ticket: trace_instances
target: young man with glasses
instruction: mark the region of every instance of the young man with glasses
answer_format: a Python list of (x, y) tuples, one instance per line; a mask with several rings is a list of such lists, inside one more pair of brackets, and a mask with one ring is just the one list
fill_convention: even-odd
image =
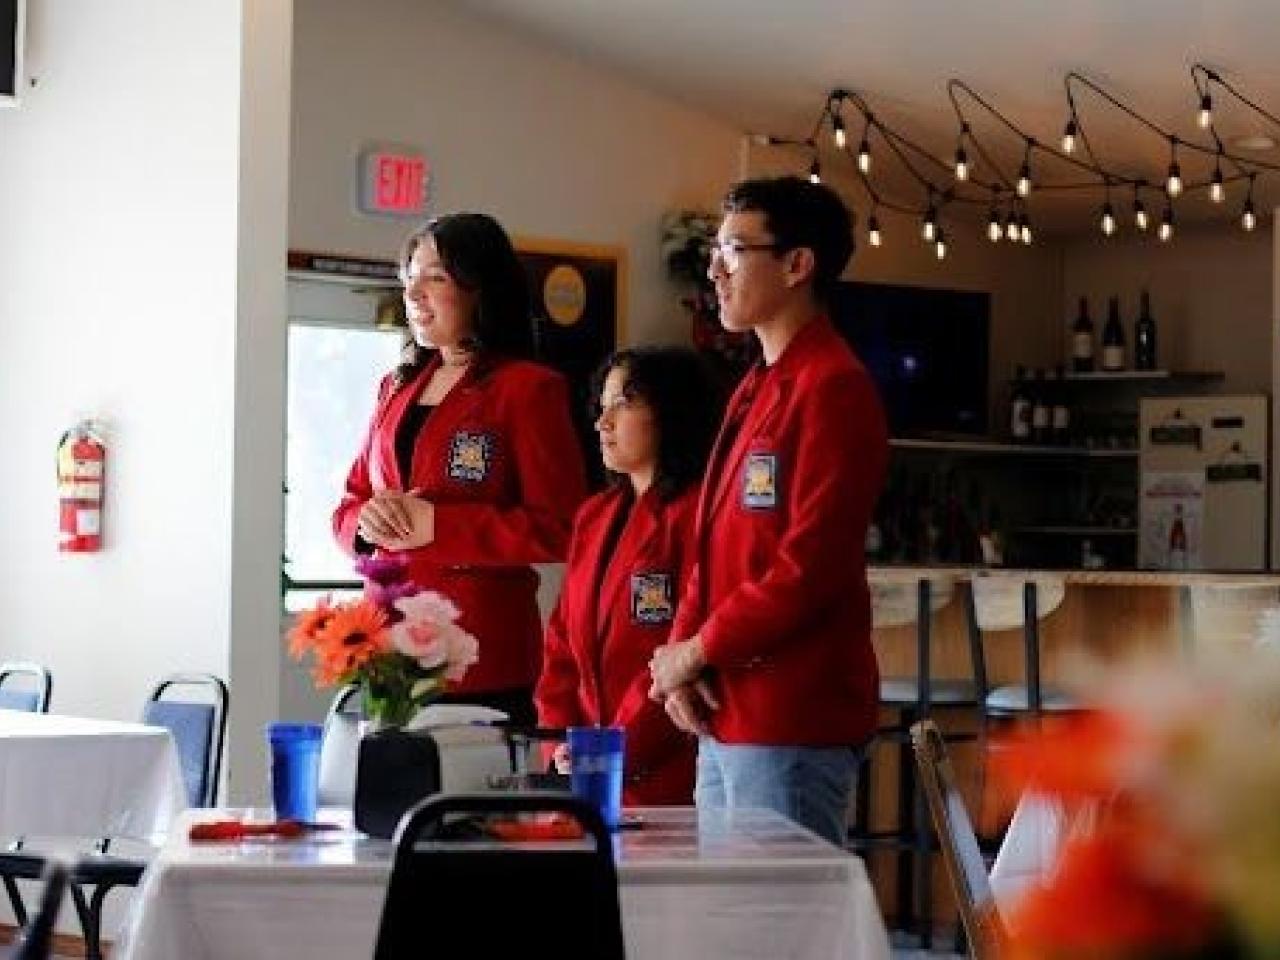
[(755, 333), (763, 356), (734, 393), (710, 460), (697, 513), (695, 567), (670, 636), (651, 658), (651, 696), (662, 701), (675, 725), (699, 736), (696, 801), (701, 808), (768, 806), (842, 846), (846, 812), (861, 751), (877, 725), (878, 671), (870, 639), (870, 605), (863, 545), (866, 529), (882, 483), (888, 455), (886, 421), (871, 377), (827, 319), (825, 307), (853, 250), (851, 215), (833, 190), (793, 177), (744, 181), (729, 191), (709, 270), (726, 330)]

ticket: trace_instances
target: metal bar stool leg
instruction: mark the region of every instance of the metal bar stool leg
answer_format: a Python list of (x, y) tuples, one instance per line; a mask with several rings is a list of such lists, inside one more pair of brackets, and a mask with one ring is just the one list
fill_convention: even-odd
[[(932, 827), (922, 789), (913, 772), (911, 781), (914, 845), (914, 874), (913, 881), (919, 906), (920, 945), (924, 949), (930, 949), (932, 941)], [(931, 673), (930, 654), (931, 632), (931, 583), (926, 577), (918, 582), (917, 639), (917, 721), (928, 719), (931, 714)], [(914, 758), (909, 743), (904, 746), (902, 763), (914, 771)]]
[(1033, 721), (1039, 723), (1043, 706), (1041, 678), (1038, 619), (1038, 600), (1036, 582), (1028, 580), (1024, 585), (1024, 650), (1029, 712)]

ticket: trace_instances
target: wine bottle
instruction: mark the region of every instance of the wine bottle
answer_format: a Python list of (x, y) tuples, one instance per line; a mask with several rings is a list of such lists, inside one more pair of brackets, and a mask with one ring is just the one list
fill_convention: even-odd
[(1156, 334), (1156, 324), (1151, 314), (1149, 293), (1145, 288), (1141, 294), (1141, 303), (1140, 314), (1135, 324), (1134, 368), (1138, 370), (1153, 370), (1157, 369)]
[(1125, 340), (1124, 331), (1120, 321), (1119, 306), (1119, 296), (1112, 296), (1109, 301), (1107, 321), (1103, 329), (1102, 346), (1102, 367), (1104, 371), (1122, 371), (1125, 367)]
[(1078, 373), (1091, 372), (1094, 368), (1094, 325), (1089, 316), (1087, 299), (1080, 296), (1078, 315), (1072, 327), (1072, 369)]
[(1033, 444), (1048, 444), (1051, 419), (1051, 410), (1049, 402), (1049, 385), (1045, 379), (1045, 375), (1042, 369), (1037, 368), (1034, 373), (1032, 389), (1032, 413), (1031, 436)]
[(1010, 436), (1015, 443), (1030, 443), (1031, 435), (1032, 415), (1031, 400), (1027, 388), (1025, 367), (1019, 364), (1016, 368), (1010, 407)]
[(1058, 445), (1068, 446), (1070, 442), (1070, 427), (1071, 415), (1067, 400), (1067, 391), (1063, 382), (1064, 374), (1060, 364), (1055, 371), (1056, 375), (1057, 385), (1051, 408), (1050, 423), (1051, 442)]

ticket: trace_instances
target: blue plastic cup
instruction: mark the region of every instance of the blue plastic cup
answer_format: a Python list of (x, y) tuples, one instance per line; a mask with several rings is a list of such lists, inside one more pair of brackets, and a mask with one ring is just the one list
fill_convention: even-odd
[(621, 813), (625, 742), (625, 730), (620, 727), (570, 727), (567, 732), (571, 769), (571, 787), (574, 794), (596, 806), (609, 830), (617, 829)]
[(274, 808), (277, 819), (313, 822), (316, 818), (318, 799), (319, 761), (322, 730), (321, 725), (277, 722), (268, 725), (267, 734), (271, 757), (270, 775)]

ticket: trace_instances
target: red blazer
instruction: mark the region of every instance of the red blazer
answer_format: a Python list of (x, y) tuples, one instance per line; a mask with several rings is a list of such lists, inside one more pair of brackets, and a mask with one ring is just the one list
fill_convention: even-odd
[(542, 626), (536, 599), (538, 578), (528, 564), (564, 560), (574, 511), (586, 493), (582, 454), (570, 417), (567, 385), (562, 375), (531, 362), (493, 358), (473, 365), (426, 420), (415, 445), (410, 476), (401, 478), (395, 452), (396, 428), (439, 364), (438, 356), (414, 379), (395, 390), (391, 377), (384, 379), (367, 437), (348, 474), (345, 491), (332, 519), (339, 544), (353, 554), (359, 510), (377, 489), (419, 489), (435, 506), (435, 539), (430, 545), (410, 551), (410, 571), (416, 583), (447, 595), (463, 611), (459, 623), (479, 640), (479, 658), (456, 689), (460, 692), (489, 692), (533, 685), (539, 673)]
[(713, 451), (696, 517), (697, 563), (671, 635), (674, 640), (700, 634), (723, 702), (710, 721), (717, 740), (731, 743), (826, 746), (861, 743), (875, 730), (878, 695), (878, 669), (870, 639), (870, 606), (864, 550), (865, 532), (882, 483), (888, 456), (886, 424), (876, 390), (866, 370), (825, 318), (804, 326), (773, 366), (753, 369), (735, 392)]
[(653, 650), (667, 640), (677, 604), (692, 562), (690, 546), (697, 493), (696, 486), (664, 504), (651, 489), (635, 504), (610, 558), (603, 556), (611, 526), (630, 502), (630, 491), (619, 487), (597, 494), (585, 503), (577, 515), (560, 599), (546, 630), (543, 670), (535, 694), (540, 722), (548, 726), (619, 725), (626, 729), (624, 802), (630, 805), (675, 805), (692, 803), (695, 741), (674, 728), (661, 706), (647, 699), (650, 682), (648, 662)]

